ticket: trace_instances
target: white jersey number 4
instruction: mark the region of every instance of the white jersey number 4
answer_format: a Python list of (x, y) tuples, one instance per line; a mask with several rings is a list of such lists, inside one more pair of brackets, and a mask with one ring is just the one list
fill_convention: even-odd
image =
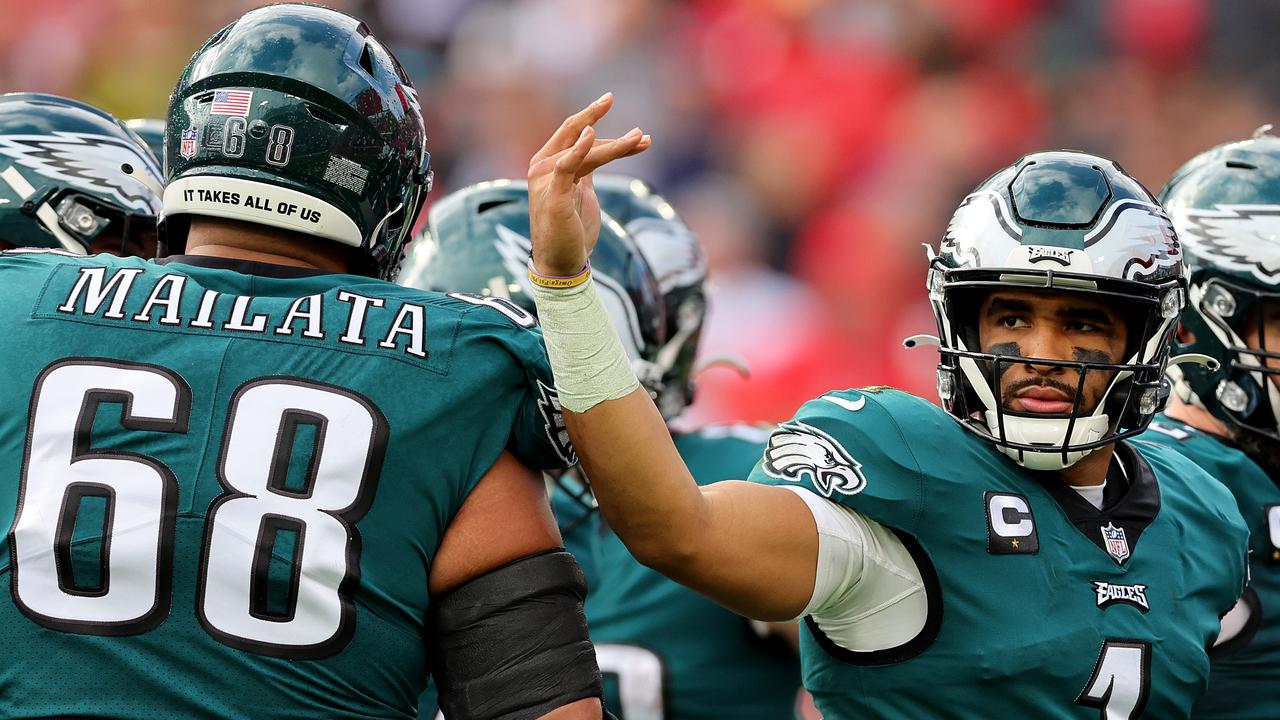
[(1085, 688), (1075, 702), (1082, 705), (1099, 708), (1101, 720), (1130, 720), (1140, 716), (1148, 699), (1150, 687), (1151, 646), (1148, 642), (1108, 639), (1103, 646), (1091, 677)]
[[(297, 659), (327, 657), (344, 647), (353, 633), (354, 613), (350, 594), (358, 573), (359, 534), (353, 525), (369, 508), (386, 443), (387, 423), (379, 410), (363, 398), (346, 390), (295, 378), (271, 377), (245, 383), (234, 393), (228, 411), (216, 475), (224, 491), (213, 503), (206, 519), (196, 611), (204, 628), (221, 642), (250, 652)], [(185, 434), (191, 410), (191, 389), (179, 375), (159, 366), (74, 358), (49, 366), (35, 382), (17, 513), (11, 530), (13, 597), (24, 615), (44, 626), (68, 632), (109, 636), (138, 634), (154, 628), (169, 614), (178, 483), (172, 471), (153, 457), (93, 448), (92, 432), (100, 403), (121, 403), (121, 423), (126, 429)], [(72, 536), (83, 504), (90, 497), (104, 509), (100, 576), (89, 586), (73, 577), (71, 557)], [(269, 603), (269, 568), (282, 547), (292, 551), (290, 584)], [(304, 437), (311, 441), (309, 466), (290, 469), (295, 444)]]

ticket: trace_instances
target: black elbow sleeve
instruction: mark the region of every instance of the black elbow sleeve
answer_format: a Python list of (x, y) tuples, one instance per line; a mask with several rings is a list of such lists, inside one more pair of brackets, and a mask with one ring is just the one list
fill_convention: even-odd
[(601, 678), (583, 611), (586, 581), (574, 557), (565, 551), (553, 551), (520, 559), (468, 582), (437, 599), (428, 617), (431, 666), (439, 690), (441, 709), (450, 720), (532, 720), (566, 704), (586, 698), (603, 696)]

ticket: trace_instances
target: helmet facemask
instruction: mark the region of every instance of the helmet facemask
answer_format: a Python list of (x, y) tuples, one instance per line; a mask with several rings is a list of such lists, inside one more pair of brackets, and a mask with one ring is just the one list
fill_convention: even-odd
[[(1196, 335), (1195, 348), (1226, 360), (1219, 372), (1212, 400), (1220, 409), (1220, 414), (1239, 441), (1252, 440), (1249, 444), (1259, 450), (1280, 442), (1280, 391), (1272, 377), (1280, 376), (1280, 339), (1275, 332), (1268, 333), (1268, 318), (1280, 315), (1280, 292), (1270, 292), (1220, 277), (1212, 277), (1200, 282), (1193, 283), (1189, 291), (1191, 309), (1183, 323)], [(1204, 399), (1196, 396), (1184, 375), (1174, 371), (1173, 375), (1180, 398), (1187, 402), (1203, 404)], [(1257, 344), (1253, 347), (1246, 338), (1250, 324), (1257, 330)]]
[[(938, 371), (939, 392), (945, 407), (967, 429), (998, 446), (1002, 452), (1030, 470), (1057, 471), (1073, 465), (1091, 452), (1142, 432), (1167, 398), (1170, 384), (1163, 378), (1170, 340), (1185, 296), (1179, 280), (1158, 285), (1083, 274), (1017, 269), (951, 269), (935, 259), (930, 270), (930, 296), (939, 330), (941, 358)], [(989, 293), (1001, 290), (1016, 291), (1039, 290), (1080, 294), (1118, 309), (1128, 332), (1126, 347), (1117, 363), (1085, 358), (1068, 359), (1029, 357), (990, 347), (986, 353), (979, 343), (977, 308)], [(1010, 411), (1001, 379), (1010, 368), (1021, 364), (1075, 371), (1075, 377), (1063, 382), (1045, 378), (1041, 384), (1058, 387), (1072, 399), (1070, 412), (1047, 414)], [(1085, 407), (1087, 390), (1100, 372), (1109, 376), (1095, 406)]]

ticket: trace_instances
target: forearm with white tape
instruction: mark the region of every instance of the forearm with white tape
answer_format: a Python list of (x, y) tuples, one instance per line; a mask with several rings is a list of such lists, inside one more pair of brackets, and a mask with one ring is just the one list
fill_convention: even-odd
[(533, 283), (532, 290), (560, 400), (564, 408), (576, 413), (583, 413), (603, 401), (621, 398), (639, 387), (636, 375), (597, 292), (593, 280), (588, 280), (570, 288), (550, 288)]

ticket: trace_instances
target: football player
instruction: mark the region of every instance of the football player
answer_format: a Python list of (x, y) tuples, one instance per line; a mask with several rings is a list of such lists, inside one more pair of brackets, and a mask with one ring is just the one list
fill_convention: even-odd
[[(599, 515), (582, 475), (572, 470), (557, 482), (551, 498), (567, 548), (581, 560), (590, 590), (584, 608), (605, 682), (606, 707), (624, 720), (718, 718), (774, 720), (791, 716), (799, 687), (799, 667), (794, 652), (766, 624), (754, 624), (638, 563)], [(641, 180), (620, 176), (597, 177), (597, 192), (605, 215), (591, 261), (612, 322), (624, 342), (633, 367), (670, 420), (691, 402), (693, 360), (705, 310), (706, 263), (696, 239), (670, 206)], [(422, 289), (466, 289), (534, 310), (526, 267), (530, 248), (527, 185), (521, 181), (494, 181), (457, 191), (433, 205), (425, 235), (413, 244), (397, 282)], [(747, 474), (763, 450), (767, 432), (750, 426), (720, 426), (672, 436), (699, 485)]]
[(1207, 691), (1194, 710), (1196, 718), (1280, 718), (1280, 485), (1280, 320), (1280, 266), (1274, 261), (1280, 251), (1280, 189), (1275, 179), (1280, 170), (1280, 139), (1261, 132), (1251, 139), (1215, 147), (1193, 158), (1175, 173), (1160, 196), (1182, 241), (1191, 270), (1188, 309), (1183, 316), (1175, 351), (1204, 354), (1219, 362), (1216, 368), (1193, 364), (1172, 369), (1174, 396), (1167, 411), (1157, 418), (1143, 438), (1171, 446), (1199, 464), (1230, 489), (1250, 530), (1250, 583), (1244, 597), (1223, 623), (1227, 636), (1219, 640)]
[[(363, 22), (317, 5), (277, 4), (250, 11), (215, 35), (192, 56), (171, 97), (164, 210), (166, 259), (159, 261), (27, 252), (0, 256), (0, 285), (10, 295), (0, 319), (0, 359), (7, 381), (0, 393), (0, 515), (11, 528), (5, 540), (9, 596), (0, 605), (0, 715), (159, 718), (411, 718), (431, 667), (450, 718), (601, 718), (600, 677), (581, 612), (583, 575), (562, 547), (537, 469), (568, 465), (571, 449), (547, 429), (559, 425), (541, 340), (530, 317), (497, 311), (483, 299), (414, 292), (388, 283), (431, 177), (416, 92), (400, 65)], [(626, 143), (605, 143), (601, 151), (626, 154)]]
[(27, 248), (56, 248), (78, 255), (102, 253), (151, 257), (155, 256), (157, 217), (160, 212), (160, 170), (140, 139), (117, 119), (100, 109), (63, 97), (33, 93), (0, 94), (0, 249)]
[(1208, 678), (1207, 653), (1245, 582), (1247, 530), (1229, 493), (1200, 468), (1168, 448), (1127, 440), (1143, 430), (1162, 404), (1170, 341), (1187, 292), (1180, 250), (1172, 226), (1151, 195), (1110, 160), (1074, 151), (1035, 153), (994, 174), (963, 201), (929, 267), (928, 286), (940, 333), (939, 391), (945, 408), (888, 388), (832, 392), (806, 404), (773, 434), (750, 483), (730, 481), (701, 488), (693, 482), (650, 398), (640, 387), (598, 300), (586, 258), (590, 249), (591, 173), (618, 152), (599, 153), (592, 126), (611, 105), (608, 97), (566, 120), (530, 163), (531, 279), (570, 434), (605, 517), (637, 559), (746, 615), (767, 621), (803, 617), (802, 656), (805, 682), (826, 718), (981, 717), (1095, 718), (1186, 717)]

